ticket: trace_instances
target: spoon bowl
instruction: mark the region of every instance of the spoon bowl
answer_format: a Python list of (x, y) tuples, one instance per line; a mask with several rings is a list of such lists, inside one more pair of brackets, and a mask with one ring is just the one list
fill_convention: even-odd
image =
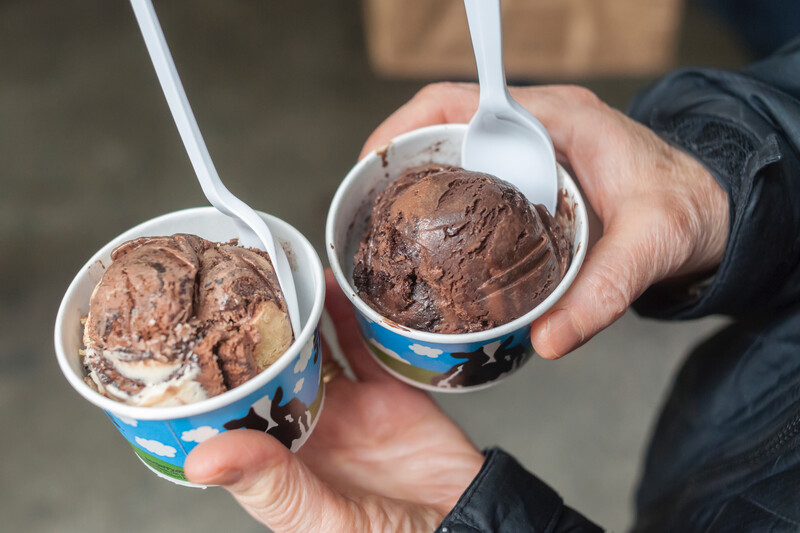
[(512, 98), (507, 88), (503, 64), (500, 7), (499, 0), (464, 0), (478, 69), (480, 88), (480, 100), (479, 107), (469, 124), (462, 146), (462, 165), (468, 170), (483, 172), (493, 175), (516, 186), (530, 202), (544, 205), (552, 215), (556, 212), (558, 185), (556, 158), (552, 142), (545, 128), (539, 121)]

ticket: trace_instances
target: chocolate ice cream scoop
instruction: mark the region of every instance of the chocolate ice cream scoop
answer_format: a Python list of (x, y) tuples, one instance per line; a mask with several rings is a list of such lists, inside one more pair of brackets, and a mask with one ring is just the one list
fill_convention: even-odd
[(420, 330), (438, 333), (465, 333), (485, 330), (511, 321), (530, 311), (554, 290), (566, 272), (570, 259), (570, 246), (559, 225), (543, 206), (530, 204), (516, 188), (492, 176), (451, 166), (433, 164), (409, 169), (376, 198), (368, 229), (355, 256), (354, 281), (360, 297), (382, 315), (402, 325)]
[(293, 336), (284, 301), (269, 256), (260, 250), (241, 248), (232, 243), (213, 243), (193, 235), (177, 234), (170, 237), (147, 237), (126, 242), (113, 251), (111, 264), (92, 294), (84, 331), (85, 357), (88, 383), (110, 398), (139, 406), (162, 406), (187, 404), (220, 394), (245, 382), (275, 361), (291, 344)]

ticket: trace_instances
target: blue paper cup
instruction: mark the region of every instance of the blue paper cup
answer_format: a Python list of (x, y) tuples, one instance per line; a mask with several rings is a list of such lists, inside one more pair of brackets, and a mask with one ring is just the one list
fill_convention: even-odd
[(520, 368), (533, 354), (530, 338), (530, 324), (554, 305), (572, 283), (583, 261), (587, 249), (588, 223), (585, 204), (574, 181), (562, 167), (558, 167), (559, 188), (562, 192), (567, 209), (558, 212), (557, 217), (572, 245), (572, 260), (566, 275), (554, 291), (544, 301), (520, 318), (498, 327), (476, 333), (456, 334), (437, 334), (407, 328), (380, 315), (359, 297), (353, 283), (353, 259), (367, 227), (373, 203), (378, 193), (407, 168), (428, 163), (461, 165), (461, 144), (467, 127), (463, 124), (447, 124), (419, 129), (397, 137), (388, 145), (367, 155), (347, 175), (335, 194), (328, 216), (326, 228), (327, 254), (336, 280), (354, 306), (363, 339), (376, 360), (390, 373), (399, 379), (419, 388), (445, 392), (464, 392), (489, 387)]
[(189, 405), (173, 407), (139, 407), (116, 402), (98, 393), (86, 384), (79, 354), (82, 344), (83, 329), (80, 320), (88, 314), (90, 295), (109, 264), (111, 251), (123, 242), (137, 237), (191, 233), (215, 242), (227, 241), (239, 234), (234, 222), (210, 206), (175, 212), (147, 221), (120, 235), (101, 249), (80, 271), (67, 290), (58, 312), (55, 329), (55, 345), (58, 362), (68, 381), (82, 396), (105, 412), (144, 464), (160, 476), (180, 485), (202, 487), (187, 481), (183, 469), (186, 456), (199, 443), (221, 432), (241, 428), (257, 429), (272, 435), (293, 451), (300, 448), (313, 430), (323, 405), (324, 387), (321, 378), (321, 355), (318, 329), (324, 302), (325, 286), (323, 269), (319, 257), (309, 242), (292, 226), (272, 216), (260, 213), (289, 259), (296, 286), (302, 327), (293, 344), (276, 362), (248, 382), (220, 395)]

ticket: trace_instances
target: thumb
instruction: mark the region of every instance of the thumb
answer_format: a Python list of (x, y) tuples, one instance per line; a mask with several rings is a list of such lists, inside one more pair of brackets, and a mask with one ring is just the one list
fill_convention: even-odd
[(550, 312), (537, 319), (532, 325), (531, 340), (536, 352), (546, 359), (556, 359), (577, 348), (621, 317), (634, 300), (656, 279), (663, 267), (658, 260), (658, 246), (654, 245), (657, 240), (641, 233), (641, 227), (632, 225), (625, 228), (611, 228), (589, 252), (574, 282)]
[(252, 516), (278, 533), (348, 530), (360, 523), (356, 508), (331, 490), (320, 480), (293, 454), (274, 438), (262, 432), (251, 430), (236, 430), (223, 433), (199, 445), (189, 454), (184, 467), (186, 475), (193, 483), (224, 486)]
[(461, 122), (465, 123), (469, 121), (477, 108), (479, 95), (477, 85), (465, 83), (441, 82), (425, 86), (409, 101), (387, 118), (370, 136), (365, 143), (359, 158), (363, 158), (372, 150), (384, 145), (400, 134), (416, 129), (431, 125)]

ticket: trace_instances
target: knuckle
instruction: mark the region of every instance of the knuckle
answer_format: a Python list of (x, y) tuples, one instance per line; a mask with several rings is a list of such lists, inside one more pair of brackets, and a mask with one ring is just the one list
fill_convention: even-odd
[(593, 92), (585, 87), (574, 85), (564, 86), (565, 95), (571, 100), (585, 106), (592, 107), (600, 107), (604, 105), (598, 96)]
[(437, 100), (449, 97), (455, 93), (463, 90), (463, 84), (459, 84), (454, 82), (436, 82), (425, 86), (417, 92), (414, 98), (420, 100)]
[(627, 310), (633, 300), (632, 289), (634, 282), (631, 270), (620, 266), (616, 268), (609, 265), (597, 271), (591, 282), (593, 286), (598, 308), (605, 310), (606, 318), (605, 322), (610, 323), (621, 317)]
[(296, 530), (302, 530), (306, 514), (301, 512), (305, 497), (303, 485), (290, 475), (264, 475), (258, 477), (253, 483), (242, 490), (235, 491), (234, 495), (241, 505), (250, 510), (270, 523), (275, 529)]
[(683, 265), (692, 252), (696, 238), (697, 218), (687, 206), (687, 199), (675, 195), (661, 193), (637, 197), (635, 207), (630, 207), (624, 219), (615, 222), (615, 227), (619, 229), (624, 240), (618, 241), (619, 260), (635, 267), (636, 272), (630, 274), (630, 280), (637, 280), (637, 284), (631, 287), (631, 293), (635, 298), (651, 284), (666, 278)]

